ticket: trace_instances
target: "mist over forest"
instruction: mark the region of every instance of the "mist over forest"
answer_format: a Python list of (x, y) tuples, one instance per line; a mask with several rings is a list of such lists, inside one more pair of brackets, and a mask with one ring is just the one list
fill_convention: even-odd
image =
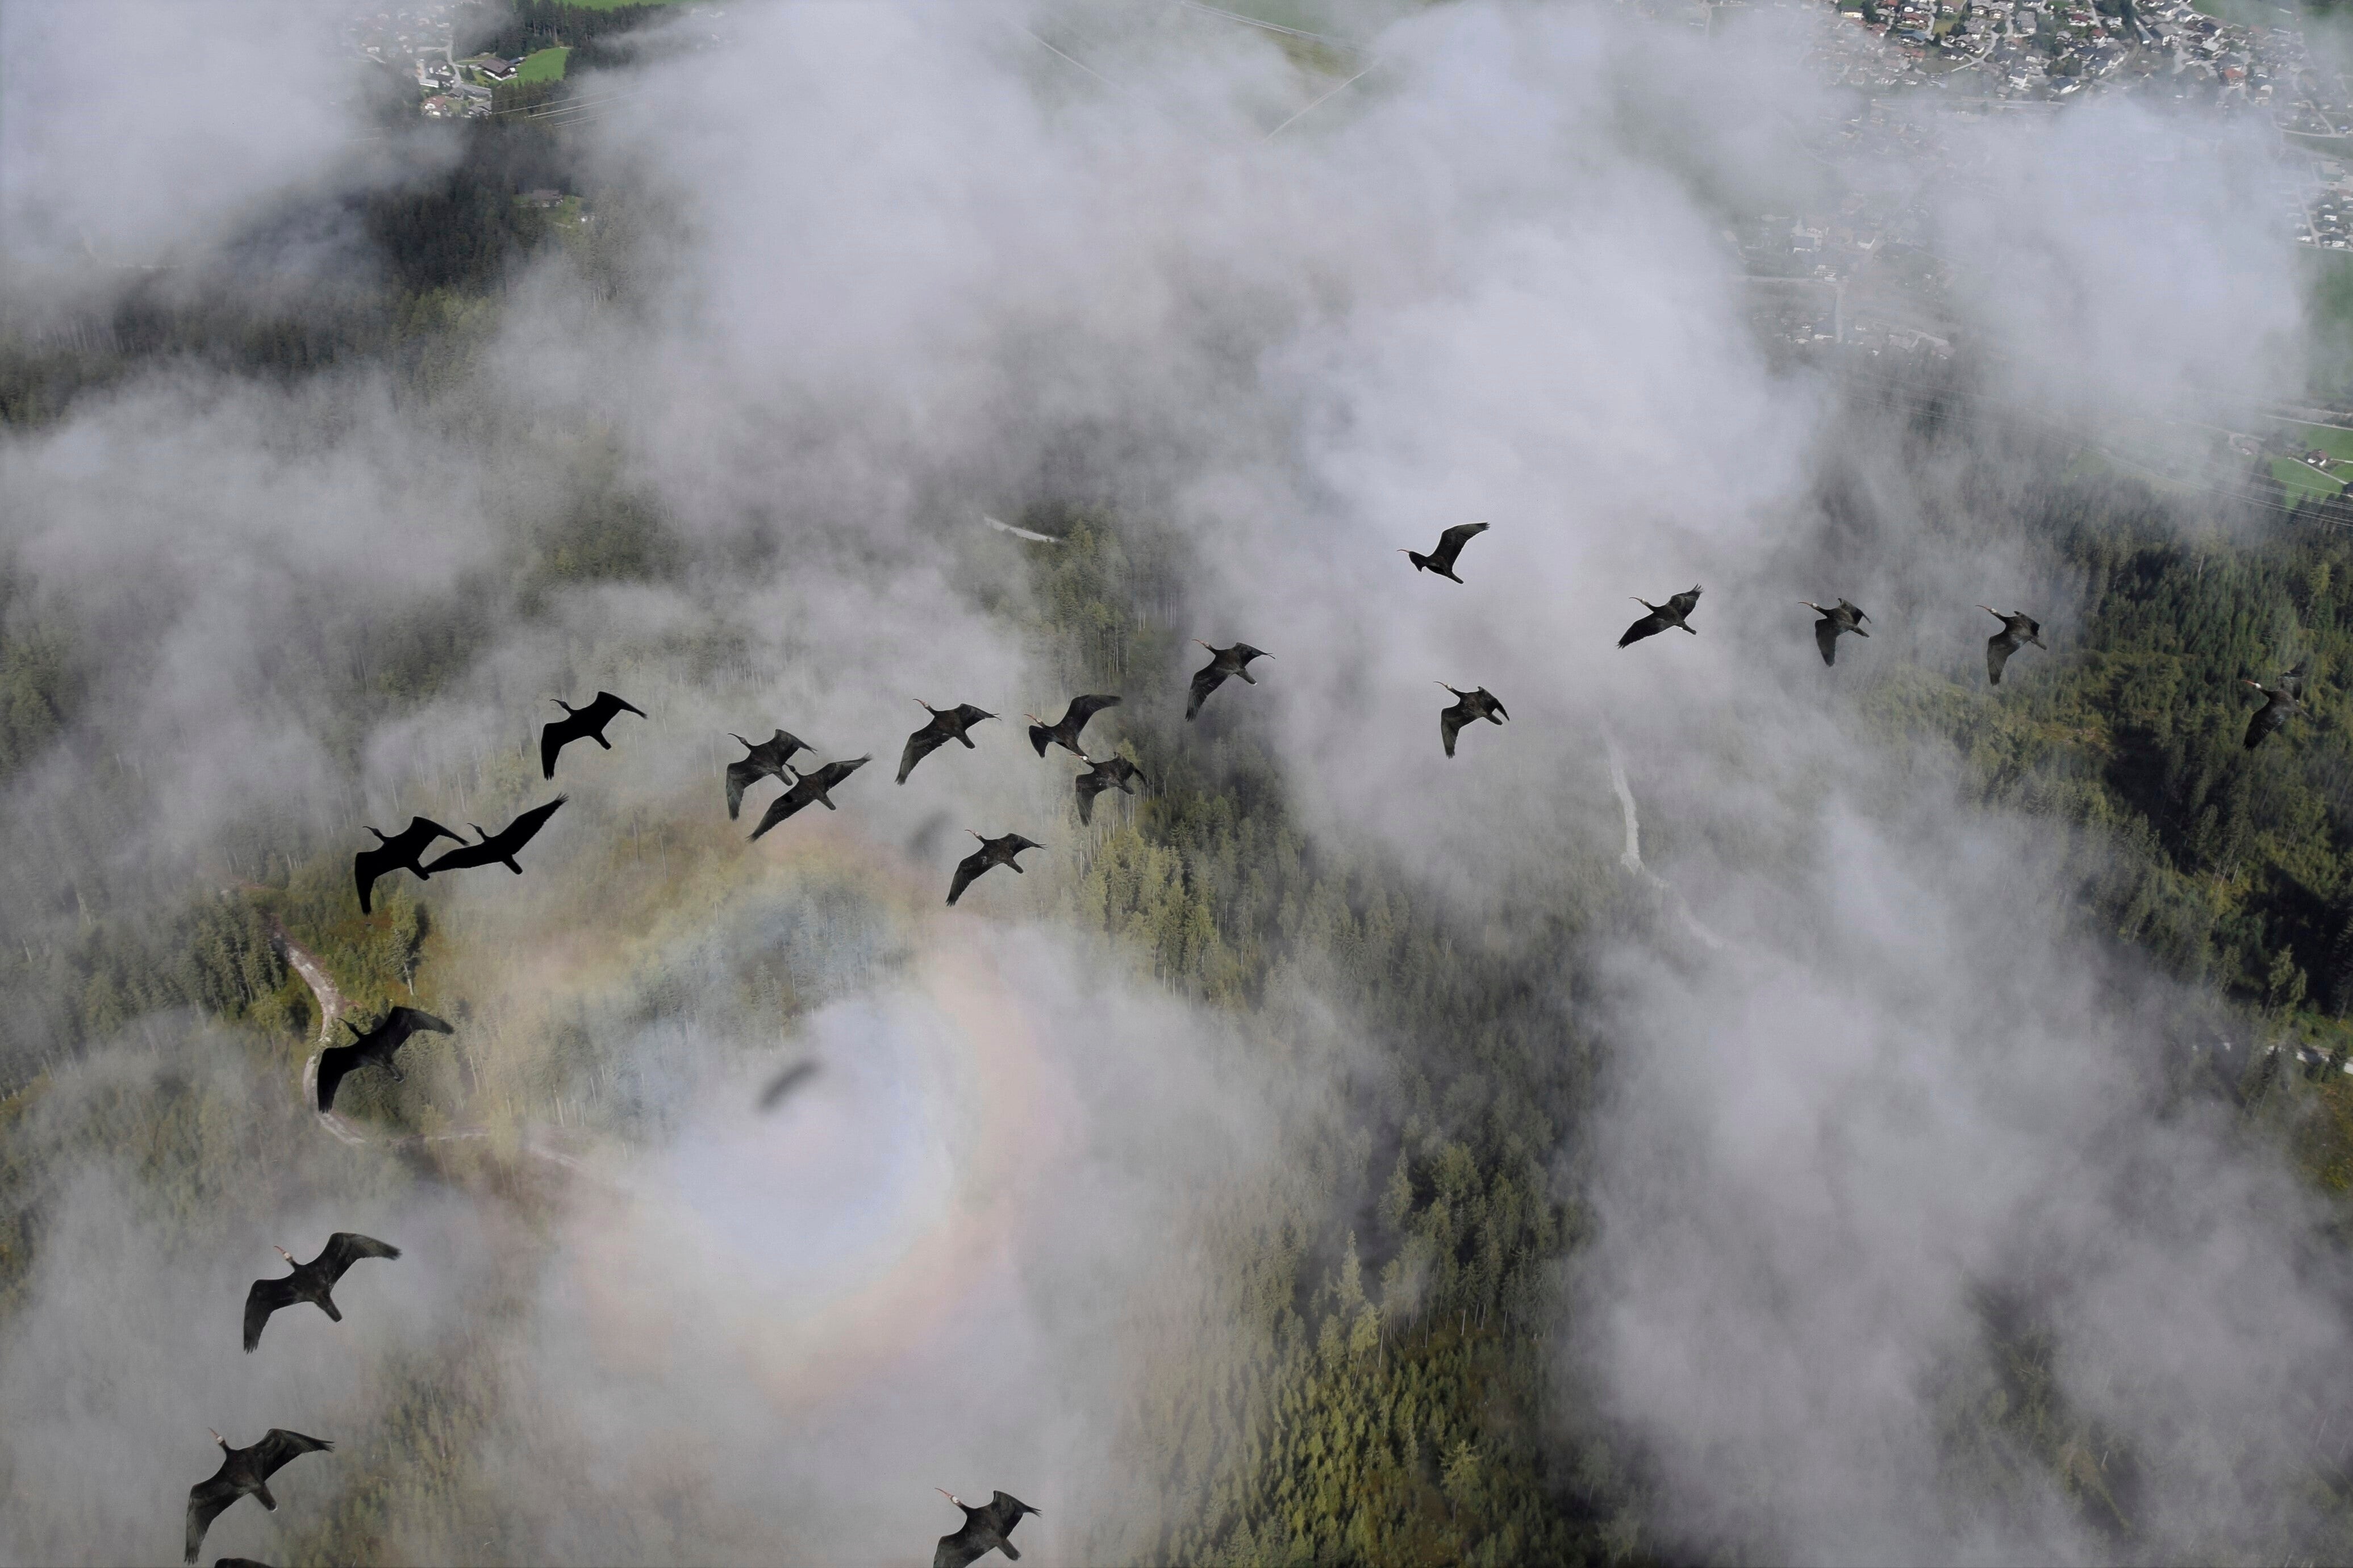
[[(175, 1562), (191, 1485), (272, 1426), (332, 1439), (210, 1525), (205, 1561), (658, 1563), (919, 1562), (971, 1499), (1017, 1494), (1024, 1561), (1053, 1563), (2245, 1563), (2353, 1558), (2353, 498), (2352, 262), (2280, 231), (2281, 134), (2242, 112), (2120, 93), (1995, 111), (1943, 85), (1891, 99), (1820, 68), (1863, 29), (1826, 5), (1331, 0), (1223, 8), (1124, 0), (435, 4), (450, 73), (379, 47), (409, 9), (79, 0), (0, 16), (0, 1562)], [(561, 794), (522, 868), (381, 878), (362, 912), (350, 858), (413, 817), (491, 831)], [(753, 843), (773, 782), (728, 816), (724, 770), (776, 728), (863, 769)], [(245, 1290), (347, 1230), (398, 1245), (238, 1349)], [(447, 1020), (315, 1110), (316, 1057), (398, 1005)], [(1026, 734), (1100, 691), (1084, 745), (1143, 775), (1079, 813), (1076, 757)], [(604, 689), (636, 705), (541, 777), (540, 728)], [(893, 783), (918, 700), (995, 715)], [(2302, 713), (2249, 747), (2249, 689), (2302, 666)], [(1200, 642), (1271, 654), (1185, 717)], [(943, 905), (971, 833), (1039, 844)], [(1637, 606), (1694, 585), (1691, 629), (1617, 646)], [(1440, 749), (1440, 681), (1509, 707)], [(1985, 605), (2041, 623), (1992, 685)], [(1826, 668), (1805, 600), (1869, 612)], [(1399, 557), (1480, 521), (1450, 583)], [(1805, 247), (1853, 242), (1870, 268), (1833, 288)]]

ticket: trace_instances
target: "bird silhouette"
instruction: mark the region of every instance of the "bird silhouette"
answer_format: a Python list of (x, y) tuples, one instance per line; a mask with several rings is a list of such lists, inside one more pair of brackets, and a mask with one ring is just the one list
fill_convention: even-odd
[(960, 862), (956, 868), (946, 901), (949, 906), (955, 905), (971, 882), (994, 867), (1003, 865), (1021, 875), (1025, 870), (1014, 858), (1023, 849), (1041, 847), (1015, 832), (991, 840), (973, 832), (982, 847)]
[(728, 811), (731, 821), (739, 819), (742, 800), (746, 789), (764, 776), (772, 776), (789, 785), (794, 776), (787, 761), (794, 752), (808, 750), (805, 742), (777, 728), (769, 741), (754, 744), (739, 735), (731, 736), (746, 748), (747, 756), (727, 765), (725, 775)]
[(1500, 701), (1483, 688), (1466, 693), (1441, 682), (1437, 682), (1460, 700), (1441, 710), (1440, 717), (1441, 737), (1446, 756), (1454, 756), (1458, 733), (1464, 725), (1483, 719), (1499, 726), (1510, 717)]
[(759, 1107), (763, 1111), (772, 1110), (807, 1079), (818, 1073), (818, 1062), (804, 1060), (788, 1068), (766, 1086), (759, 1100)]
[(2301, 660), (2280, 674), (2275, 683), (2291, 696), (2300, 700), (2304, 694), (2306, 680), (2306, 663)]
[(1842, 633), (1851, 632), (1866, 638), (1870, 634), (1862, 629), (1861, 623), (1871, 618), (1856, 605), (1842, 598), (1835, 607), (1826, 607), (1806, 600), (1799, 602), (1818, 612), (1821, 618), (1816, 621), (1814, 630), (1818, 647), (1826, 666), (1832, 666), (1835, 662), (1838, 637)]
[(1693, 635), (1697, 633), (1687, 623), (1687, 617), (1694, 609), (1702, 591), (1696, 584), (1692, 589), (1671, 596), (1664, 605), (1653, 605), (1635, 595), (1634, 602), (1643, 605), (1650, 613), (1629, 626), (1619, 641), (1618, 647), (1623, 647), (1672, 627), (1678, 627)]
[(1469, 540), (1488, 529), (1489, 524), (1484, 521), (1453, 526), (1442, 531), (1437, 549), (1428, 555), (1410, 550), (1402, 550), (1418, 572), (1427, 570), (1458, 583), (1462, 581), (1453, 570), (1457, 557)]
[(240, 1557), (223, 1557), (215, 1559), (212, 1568), (270, 1568), (270, 1565), (255, 1560)]
[(553, 779), (558, 752), (571, 742), (585, 738), (595, 740), (606, 751), (612, 748), (602, 733), (607, 724), (622, 710), (645, 717), (643, 710), (610, 692), (599, 690), (591, 703), (576, 710), (561, 700), (551, 700), (565, 710), (566, 717), (543, 727), (541, 751), (544, 778)]
[(2267, 736), (2283, 726), (2290, 717), (2307, 711), (2299, 699), (2288, 691), (2284, 684), (2268, 689), (2253, 679), (2242, 682), (2267, 698), (2264, 705), (2252, 713), (2243, 739), (2243, 748), (2251, 752)]
[(1208, 697), (1229, 677), (1238, 676), (1248, 684), (1257, 684), (1246, 667), (1253, 658), (1271, 656), (1245, 643), (1238, 643), (1221, 650), (1198, 638), (1193, 640), (1212, 653), (1212, 661), (1193, 676), (1185, 718), (1189, 721), (1195, 718)]
[(1090, 823), (1095, 796), (1106, 789), (1115, 789), (1132, 795), (1135, 793), (1131, 782), (1148, 782), (1134, 763), (1124, 757), (1113, 756), (1101, 761), (1086, 758), (1092, 764), (1092, 771), (1076, 776), (1074, 781), (1079, 811), (1082, 824)]
[(755, 840), (812, 803), (822, 804), (828, 810), (838, 810), (828, 793), (871, 759), (871, 754), (849, 760), (828, 763), (801, 774), (773, 802), (748, 838)]
[(568, 796), (562, 796), (518, 815), (495, 835), (487, 832), (477, 824), (470, 824), (479, 837), (479, 842), (461, 846), (438, 857), (427, 869), (438, 873), (495, 864), (504, 865), (512, 873), (522, 875), (522, 868), (514, 857), (531, 841)]
[(970, 704), (961, 704), (951, 710), (940, 710), (915, 699), (932, 716), (930, 721), (910, 735), (902, 753), (896, 782), (902, 785), (916, 764), (949, 740), (960, 741), (967, 750), (976, 748), (967, 732), (974, 723), (997, 717)]
[(332, 1450), (333, 1443), (284, 1429), (271, 1428), (259, 1443), (245, 1448), (234, 1448), (216, 1431), (210, 1434), (225, 1453), (221, 1466), (212, 1478), (190, 1489), (187, 1514), (185, 1563), (195, 1564), (201, 1542), (212, 1521), (242, 1496), (254, 1495), (269, 1511), (278, 1508), (266, 1481), (293, 1458), (307, 1453)]
[(403, 1005), (395, 1005), (370, 1029), (364, 1032), (346, 1019), (345, 1026), (355, 1037), (350, 1044), (322, 1050), (318, 1057), (316, 1100), (319, 1111), (330, 1111), (339, 1084), (349, 1072), (371, 1063), (385, 1069), (396, 1082), (406, 1079), (394, 1062), (394, 1055), (416, 1032), (453, 1033), (451, 1026), (433, 1015)]
[(1988, 639), (1987, 664), (1989, 684), (1999, 685), (2008, 658), (2021, 647), (2031, 644), (2039, 647), (2047, 647), (2039, 636), (2039, 623), (2021, 611), (2001, 612), (1983, 604), (1978, 605), (2003, 622), (2003, 630)]
[(1068, 706), (1061, 720), (1050, 727), (1035, 714), (1024, 714), (1030, 722), (1029, 738), (1039, 756), (1043, 758), (1050, 743), (1060, 745), (1084, 759), (1085, 754), (1079, 742), (1079, 736), (1090, 719), (1098, 711), (1121, 704), (1121, 696), (1098, 694), (1075, 697)]
[(398, 1258), (400, 1248), (356, 1233), (332, 1233), (322, 1252), (308, 1263), (301, 1263), (282, 1247), (274, 1247), (293, 1270), (283, 1279), (254, 1280), (247, 1298), (243, 1323), (243, 1347), (248, 1353), (254, 1351), (269, 1318), (279, 1309), (306, 1300), (317, 1305), (333, 1321), (340, 1322), (343, 1316), (331, 1297), (332, 1288), (355, 1261), (363, 1258)]
[(1019, 1553), (1008, 1538), (1024, 1514), (1039, 1514), (1039, 1510), (1001, 1490), (994, 1492), (990, 1503), (978, 1508), (967, 1505), (944, 1489), (937, 1489), (965, 1514), (965, 1524), (955, 1532), (938, 1539), (932, 1568), (963, 1568), (993, 1550), (1000, 1551), (1010, 1560), (1018, 1560)]
[(462, 837), (422, 816), (413, 816), (409, 825), (397, 835), (388, 837), (369, 825), (366, 829), (377, 838), (379, 847), (356, 852), (353, 866), (359, 903), (364, 914), (372, 912), (372, 887), (380, 877), (396, 869), (406, 869), (425, 879), (429, 874), (422, 863), (422, 855), (438, 838), (446, 837), (462, 843)]

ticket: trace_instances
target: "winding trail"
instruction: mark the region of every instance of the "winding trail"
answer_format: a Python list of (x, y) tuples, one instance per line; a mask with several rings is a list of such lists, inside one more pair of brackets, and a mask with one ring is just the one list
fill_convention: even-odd
[(1645, 868), (1641, 858), (1637, 809), (1615, 737), (1605, 731), (1603, 735), (1613, 786), (1622, 810), (1626, 841), (1620, 861), (1626, 870), (1660, 892), (1670, 902), (1686, 929), (1705, 946), (1717, 951), (1728, 951), (1732, 945), (1700, 923), (1679, 891)]

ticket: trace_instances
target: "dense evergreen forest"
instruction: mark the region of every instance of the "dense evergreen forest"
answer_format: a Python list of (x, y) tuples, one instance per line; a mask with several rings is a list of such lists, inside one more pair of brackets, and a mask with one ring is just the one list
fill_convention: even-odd
[[(1618, 1562), (1678, 1554), (1645, 1515), (1644, 1455), (1585, 1408), (1556, 1333), (1585, 1225), (1576, 1190), (1579, 1129), (1606, 1081), (1611, 1044), (1579, 1021), (1580, 965), (1595, 934), (1641, 929), (1653, 913), (1599, 846), (1559, 899), (1474, 931), (1395, 865), (1310, 838), (1250, 727), (1216, 708), (1182, 737), (1144, 714), (1122, 731), (1153, 789), (1100, 812), (1076, 871), (1046, 883), (1047, 911), (1098, 935), (1160, 984), (1235, 1021), (1271, 1060), (1327, 1065), (1329, 1021), (1298, 998), (1328, 998), (1353, 1041), (1346, 1115), (1306, 1130), (1303, 1175), (1282, 1190), (1239, 1193), (1213, 1228), (1254, 1331), (1135, 1390), (1123, 1456), (1162, 1503), (1088, 1543), (1101, 1560), (1254, 1563)], [(520, 1237), (482, 1307), (482, 1331), (388, 1388), (390, 1440), (348, 1454), (335, 1506), (299, 1527), (303, 1557), (344, 1562), (392, 1548), (395, 1519), (433, 1518), (441, 1541), (499, 1541), (504, 1523), (486, 1453), (504, 1421), (495, 1333), (522, 1318), (551, 1195), (518, 1147), (522, 1128), (559, 1114), (617, 1136), (647, 1135), (654, 1096), (591, 1019), (486, 1019), (514, 1048), (477, 1057), (447, 1039), (421, 1041), (408, 1085), (354, 1084), (355, 1112), (407, 1132), (442, 1130), (457, 1099), (494, 1131), (484, 1142), (330, 1162), (313, 1151), (259, 1185), (244, 1180), (264, 1142), (315, 1141), (290, 1090), (319, 1018), (277, 935), (316, 952), (353, 1003), (457, 1006), (471, 935), (439, 917), (433, 887), (387, 888), (373, 918), (349, 907), (348, 849), (261, 820), (168, 888), (121, 879), (100, 824), (146, 788), (134, 759), (88, 754), (89, 840), (7, 857), (0, 961), (0, 1316), (19, 1308), (69, 1152), (106, 1159), (201, 1249), (301, 1182), (339, 1193), (436, 1182), (513, 1211)], [(2111, 942), (2220, 993), (2250, 1038), (2303, 1044), (2341, 1064), (2353, 1026), (2353, 510), (2336, 505), (2185, 522), (2183, 499), (2047, 444), (1975, 455), (2008, 469), (1999, 507), (2074, 595), (2043, 617), (2055, 646), (1990, 691), (1975, 662), (1891, 661), (1860, 687), (1851, 721), (1986, 803), (2066, 824), (2079, 847), (2085, 917)], [(446, 174), (354, 201), (362, 263), (326, 301), (309, 287), (215, 302), (167, 281), (132, 290), (100, 321), (0, 351), (0, 425), (16, 433), (54, 423), (87, 396), (175, 361), (289, 381), (377, 365), (422, 406), (463, 393), (506, 279), (556, 237), (516, 193), (576, 184), (559, 140), (538, 126), (479, 124)], [(2342, 1557), (2353, 1539), (2353, 1477), (2320, 1459), (2277, 1485), (2320, 1502), (2335, 1537), (2190, 1542), (2147, 1535), (2130, 1453), (2060, 1399), (2048, 1327), (1989, 1300), (1984, 1360), (1937, 1391), (1959, 1489), (1997, 1500), (2052, 1484), (2120, 1556)], [(443, 688), (490, 646), (496, 623), (543, 615), (567, 586), (663, 576), (679, 568), (664, 520), (581, 443), (580, 485), (514, 531), (498, 575), (436, 611), (349, 628), (346, 745)], [(1046, 497), (1023, 521), (1066, 541), (991, 605), (1066, 689), (1181, 687), (1182, 542), (1092, 497)], [(0, 788), (72, 750), (91, 662), (22, 563), (0, 562)], [(2202, 1066), (2181, 1089), (2240, 1106), (2249, 1138), (2281, 1140), (2337, 1199), (2353, 1188), (2353, 1080), (2253, 1052), (2228, 1072)], [(841, 949), (888, 964), (888, 901), (843, 868), (811, 866), (779, 896), (797, 911), (775, 975), (746, 983), (786, 1023), (845, 984)], [(717, 878), (714, 841), (655, 826), (611, 849), (613, 922), (648, 925)], [(488, 46), (508, 55), (628, 29), (642, 17), (522, 0)], [(2237, 682), (2304, 662), (2312, 712), (2252, 754), (2238, 744), (2251, 702)], [(87, 1068), (95, 1047), (122, 1038), (171, 1065), (151, 1080)], [(474, 775), (483, 798), (521, 797), (529, 767), (496, 758)], [(609, 256), (584, 247), (582, 270), (618, 289)], [(1928, 446), (1957, 437), (1917, 417), (1907, 438)]]

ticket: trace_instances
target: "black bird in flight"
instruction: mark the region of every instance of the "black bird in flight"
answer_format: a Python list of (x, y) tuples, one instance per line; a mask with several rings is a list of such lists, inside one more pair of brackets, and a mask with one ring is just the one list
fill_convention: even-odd
[(1124, 757), (1114, 756), (1101, 761), (1086, 758), (1092, 764), (1092, 771), (1074, 777), (1079, 811), (1082, 824), (1090, 823), (1094, 798), (1105, 789), (1115, 789), (1132, 795), (1135, 793), (1131, 781), (1148, 782), (1134, 763)]
[(450, 1025), (434, 1016), (414, 1008), (396, 1005), (372, 1029), (363, 1033), (355, 1024), (345, 1023), (355, 1037), (349, 1045), (322, 1050), (318, 1059), (316, 1092), (317, 1106), (322, 1114), (330, 1110), (340, 1081), (351, 1071), (370, 1062), (384, 1068), (398, 1082), (405, 1079), (393, 1061), (395, 1053), (417, 1032), (454, 1033)]
[(966, 749), (976, 749), (967, 732), (975, 722), (997, 717), (968, 703), (944, 711), (915, 699), (932, 716), (929, 722), (910, 735), (903, 751), (896, 782), (902, 785), (916, 764), (949, 740), (960, 741)]
[(2048, 647), (2039, 637), (2039, 623), (2021, 611), (2001, 612), (1988, 605), (1978, 605), (2003, 622), (2003, 630), (1989, 639), (1987, 646), (1987, 664), (1989, 684), (2000, 685), (2003, 668), (2010, 655), (2028, 644), (2041, 647)]
[(770, 1082), (760, 1097), (759, 1107), (763, 1111), (772, 1110), (804, 1082), (818, 1071), (818, 1064), (814, 1061), (802, 1061), (790, 1067)]
[(1799, 601), (1823, 617), (1817, 620), (1814, 628), (1816, 641), (1826, 667), (1835, 665), (1837, 639), (1841, 633), (1851, 632), (1866, 637), (1870, 635), (1860, 624), (1871, 618), (1856, 605), (1842, 598), (1835, 607), (1825, 607), (1809, 601)]
[(871, 759), (871, 754), (855, 759), (828, 763), (801, 774), (774, 801), (749, 837), (754, 841), (812, 803), (823, 804), (828, 810), (838, 810), (828, 793)]
[(1015, 858), (1023, 849), (1041, 847), (1015, 832), (992, 840), (973, 832), (973, 836), (980, 841), (980, 848), (961, 861), (956, 868), (946, 901), (949, 906), (954, 906), (969, 885), (987, 871), (997, 865), (1008, 867), (1018, 874), (1025, 874)]
[(332, 1234), (322, 1251), (307, 1264), (299, 1262), (282, 1247), (275, 1248), (294, 1271), (284, 1279), (254, 1280), (246, 1301), (242, 1341), (247, 1353), (254, 1351), (269, 1318), (279, 1309), (306, 1300), (319, 1307), (332, 1321), (341, 1322), (342, 1315), (331, 1297), (332, 1289), (352, 1264), (362, 1258), (396, 1258), (402, 1255), (398, 1247), (362, 1235), (340, 1232)]
[(645, 718), (644, 711), (610, 692), (600, 690), (589, 705), (575, 710), (561, 700), (553, 700), (566, 711), (566, 719), (550, 722), (543, 728), (541, 749), (544, 779), (553, 777), (558, 753), (568, 742), (584, 738), (595, 740), (603, 749), (611, 750), (611, 744), (604, 737), (603, 731), (612, 719), (624, 710)]
[(1441, 737), (1446, 755), (1454, 756), (1458, 733), (1464, 725), (1483, 719), (1499, 726), (1510, 717), (1500, 701), (1483, 688), (1466, 693), (1441, 682), (1437, 682), (1460, 700), (1441, 710), (1440, 717)]
[(2277, 685), (2291, 696), (2300, 700), (2303, 695), (2306, 679), (2306, 664), (2302, 660), (2281, 673), (2277, 680)]
[(332, 1450), (333, 1443), (280, 1428), (271, 1428), (259, 1443), (245, 1448), (233, 1448), (216, 1431), (211, 1434), (225, 1454), (220, 1468), (212, 1478), (190, 1489), (187, 1512), (185, 1563), (195, 1564), (201, 1542), (212, 1521), (242, 1496), (252, 1495), (272, 1512), (278, 1506), (267, 1485), (268, 1479), (293, 1458), (306, 1453)]
[(1019, 1552), (1008, 1541), (1011, 1532), (1024, 1514), (1039, 1514), (1038, 1510), (1002, 1490), (994, 1492), (990, 1503), (979, 1508), (967, 1505), (944, 1489), (935, 1489), (965, 1513), (965, 1524), (955, 1533), (939, 1538), (932, 1568), (963, 1568), (993, 1550), (1002, 1551), (1009, 1560), (1018, 1560)]
[(514, 856), (530, 842), (569, 796), (559, 796), (553, 801), (522, 813), (493, 836), (476, 824), (470, 824), (480, 841), (463, 845), (438, 858), (427, 869), (437, 873), (501, 863), (516, 875), (522, 871)]
[(2288, 690), (2284, 682), (2269, 689), (2255, 681), (2245, 679), (2244, 684), (2266, 697), (2264, 705), (2252, 713), (2244, 736), (2243, 747), (2251, 752), (2267, 736), (2283, 726), (2289, 717), (2307, 711), (2299, 699)]
[(1489, 524), (1484, 521), (1454, 526), (1442, 531), (1437, 549), (1428, 555), (1410, 550), (1402, 550), (1418, 571), (1429, 570), (1460, 584), (1462, 580), (1453, 571), (1454, 564), (1462, 548), (1469, 540), (1488, 529)]
[(378, 847), (356, 852), (353, 866), (359, 902), (364, 913), (372, 912), (372, 887), (381, 876), (396, 869), (408, 869), (423, 879), (429, 875), (422, 863), (423, 853), (440, 837), (462, 843), (462, 837), (439, 824), (420, 816), (413, 816), (410, 824), (399, 834), (389, 838), (370, 825), (366, 829), (378, 839)]
[(215, 1559), (213, 1568), (270, 1568), (270, 1565), (253, 1560), (241, 1557), (223, 1557)]
[(1248, 684), (1257, 684), (1246, 667), (1253, 658), (1271, 656), (1245, 643), (1239, 642), (1227, 648), (1219, 649), (1198, 638), (1193, 640), (1212, 653), (1212, 662), (1193, 676), (1185, 718), (1189, 721), (1195, 718), (1207, 698), (1229, 677), (1238, 676)]
[(1695, 584), (1691, 590), (1672, 595), (1663, 605), (1653, 605), (1635, 595), (1634, 602), (1643, 605), (1650, 614), (1633, 623), (1620, 637), (1618, 646), (1623, 647), (1672, 627), (1679, 627), (1693, 635), (1697, 632), (1687, 625), (1687, 617), (1694, 610), (1703, 591)]
[(1084, 759), (1086, 755), (1079, 743), (1079, 736), (1090, 719), (1097, 712), (1120, 704), (1123, 699), (1116, 695), (1084, 695), (1072, 699), (1060, 721), (1049, 727), (1037, 715), (1025, 713), (1024, 717), (1030, 721), (1029, 738), (1039, 756), (1043, 757), (1050, 743), (1060, 745)]
[(778, 728), (769, 741), (754, 744), (739, 735), (732, 736), (747, 748), (747, 756), (728, 765), (725, 775), (728, 811), (731, 821), (739, 819), (742, 800), (746, 789), (764, 776), (772, 776), (789, 786), (794, 777), (787, 760), (796, 752), (809, 749), (805, 742)]

